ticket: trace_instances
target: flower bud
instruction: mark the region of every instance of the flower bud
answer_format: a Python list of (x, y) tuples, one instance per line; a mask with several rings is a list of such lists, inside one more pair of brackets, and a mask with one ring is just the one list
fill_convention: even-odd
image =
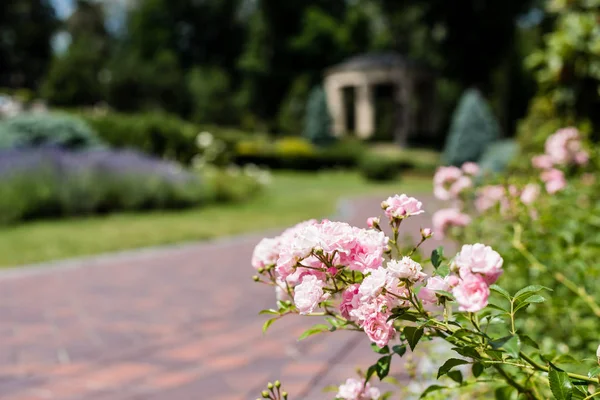
[(270, 390), (272, 390), (274, 386), (271, 382), (268, 382), (267, 388)]
[(421, 235), (423, 240), (426, 239), (431, 238), (433, 235), (432, 229), (430, 228), (422, 228), (421, 231)]
[(264, 273), (265, 269), (262, 267), (257, 270), (257, 272), (261, 274)]
[(253, 281), (257, 282), (259, 281), (259, 277), (255, 275), (252, 277)]
[(270, 398), (270, 395), (268, 391), (266, 390), (265, 390), (261, 392), (261, 394), (263, 398), (268, 398), (266, 399)]
[(369, 217), (367, 220), (367, 225), (369, 228), (378, 229), (379, 229), (379, 227), (380, 219), (377, 217)]
[(284, 400), (287, 400), (288, 398), (288, 394), (287, 392), (283, 392), (281, 393)]
[(386, 209), (390, 206), (389, 205), (386, 201), (383, 201), (381, 204), (381, 208), (385, 210)]
[(281, 386), (281, 382), (278, 380), (276, 380), (274, 384), (276, 388), (280, 388)]

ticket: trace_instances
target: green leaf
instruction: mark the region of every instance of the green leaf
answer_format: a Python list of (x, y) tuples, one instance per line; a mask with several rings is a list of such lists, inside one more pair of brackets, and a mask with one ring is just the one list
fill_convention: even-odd
[(444, 386), (436, 385), (432, 385), (425, 389), (425, 391), (421, 394), (420, 399), (421, 399), (425, 398), (427, 395), (433, 392), (445, 389), (447, 388)]
[(517, 359), (519, 358), (520, 348), (521, 350), (521, 344), (518, 336), (514, 335), (503, 344), (502, 347), (512, 358)]
[(539, 345), (532, 339), (527, 335), (523, 334), (519, 334), (522, 344), (524, 344), (528, 345), (537, 349), (539, 349)]
[(495, 284), (494, 284), (490, 286), (490, 288), (491, 290), (501, 295), (510, 301), (511, 300), (511, 296), (510, 295), (506, 290)]
[(377, 369), (377, 366), (375, 365), (371, 365), (368, 369), (365, 378), (365, 384), (367, 381), (368, 383), (370, 379), (375, 373)]
[(445, 265), (438, 267), (436, 271), (437, 275), (438, 275), (443, 278), (447, 277), (449, 275), (450, 271), (449, 267), (446, 265)]
[(371, 343), (371, 347), (373, 351), (379, 354), (388, 354), (390, 351), (388, 346), (383, 346), (385, 347), (381, 348), (374, 343)]
[(514, 389), (513, 388), (509, 386), (505, 386), (497, 389), (494, 394), (495, 394), (495, 400), (511, 400), (512, 398), (512, 394), (514, 393)]
[(440, 265), (443, 259), (443, 246), (442, 248), (441, 246), (436, 249), (432, 251), (431, 258), (432, 265), (437, 269)]
[(487, 307), (500, 311), (501, 311), (504, 313), (509, 313), (509, 310), (498, 305), (493, 303), (488, 303)]
[(264, 309), (266, 310), (261, 310), (259, 313), (259, 315), (270, 314), (274, 315), (278, 315), (280, 314), (279, 311), (271, 309)]
[(461, 372), (457, 370), (455, 370), (447, 373), (448, 378), (449, 377), (456, 382), (460, 384), (462, 384), (463, 380), (463, 377)]
[(415, 348), (422, 336), (424, 331), (422, 328), (418, 328), (408, 326), (404, 328), (404, 334), (412, 351), (414, 351)]
[(600, 366), (598, 366), (593, 368), (588, 371), (588, 377), (593, 378), (594, 378), (600, 374)]
[(573, 393), (573, 386), (566, 372), (559, 371), (551, 367), (550, 366), (549, 376), (550, 387), (554, 397), (558, 400), (571, 400)]
[(326, 325), (322, 324), (318, 324), (308, 329), (302, 333), (298, 339), (298, 341), (300, 341), (312, 335), (328, 331), (330, 330), (330, 327)]
[(556, 358), (553, 361), (558, 364), (578, 364), (581, 362), (569, 354), (563, 354), (561, 355), (560, 355)]
[(264, 323), (262, 328), (263, 334), (266, 333), (266, 332), (268, 329), (278, 318), (272, 318), (270, 319), (269, 319)]
[(545, 301), (546, 300), (543, 296), (539, 295), (531, 295), (531, 296), (523, 300), (518, 300), (517, 305), (514, 309), (515, 312), (527, 306), (532, 303), (541, 303)]
[(454, 296), (450, 292), (442, 290), (436, 290), (435, 293), (441, 296), (447, 297), (448, 298), (452, 300), (455, 300)]
[(484, 370), (484, 365), (478, 362), (476, 363), (474, 363), (472, 367), (472, 373), (475, 378), (479, 377), (483, 372)]
[(469, 362), (469, 361), (461, 359), (453, 358), (451, 358), (445, 362), (438, 370), (437, 379), (446, 374), (453, 368), (456, 366), (466, 364), (470, 363)]
[(398, 354), (401, 358), (406, 352), (406, 345), (394, 345), (392, 349), (393, 353)]
[(587, 387), (587, 383), (583, 386), (585, 387), (579, 386), (574, 386), (573, 389), (573, 395), (572, 399), (575, 400), (582, 400), (589, 399), (588, 395), (589, 395), (587, 390), (585, 388)]
[(377, 361), (376, 366), (376, 373), (380, 380), (385, 378), (388, 374), (390, 369), (391, 359), (391, 355), (387, 355), (387, 356), (382, 357)]
[(470, 347), (464, 347), (460, 348), (453, 348), (454, 351), (463, 356), (479, 360), (480, 358), (481, 360), (481, 355), (474, 348)]
[(514, 297), (516, 301), (522, 301), (543, 290), (547, 290), (551, 291), (552, 289), (539, 285), (530, 285), (520, 290), (516, 293)]

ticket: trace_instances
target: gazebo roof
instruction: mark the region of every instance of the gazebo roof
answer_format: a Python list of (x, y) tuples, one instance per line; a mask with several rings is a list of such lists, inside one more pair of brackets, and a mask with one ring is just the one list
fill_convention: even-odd
[(360, 71), (386, 68), (384, 69), (397, 68), (419, 68), (428, 69), (413, 60), (412, 60), (398, 53), (392, 52), (382, 52), (378, 53), (366, 53), (354, 56), (346, 60), (327, 69), (325, 74), (328, 74), (345, 71)]

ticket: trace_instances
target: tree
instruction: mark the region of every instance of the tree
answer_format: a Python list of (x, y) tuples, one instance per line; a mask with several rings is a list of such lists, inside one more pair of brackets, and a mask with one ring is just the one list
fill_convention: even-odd
[(0, 8), (0, 87), (36, 89), (45, 73), (52, 56), (51, 38), (58, 27), (58, 22), (49, 0), (1, 0)]
[(326, 101), (326, 96), (322, 86), (316, 86), (311, 91), (306, 108), (306, 114), (304, 132), (304, 136), (313, 143), (319, 145), (325, 145), (329, 143), (334, 139), (331, 132), (331, 119)]
[(187, 86), (190, 92), (191, 110), (191, 119), (196, 122), (203, 123), (230, 124), (235, 121), (237, 116), (233, 109), (231, 98), (231, 84), (228, 75), (222, 70), (216, 67), (197, 67), (189, 71), (187, 78)]
[(464, 92), (453, 116), (451, 125), (443, 155), (444, 162), (448, 164), (458, 166), (467, 161), (478, 161), (488, 146), (500, 137), (500, 130), (498, 124), (485, 99), (477, 89), (470, 89)]

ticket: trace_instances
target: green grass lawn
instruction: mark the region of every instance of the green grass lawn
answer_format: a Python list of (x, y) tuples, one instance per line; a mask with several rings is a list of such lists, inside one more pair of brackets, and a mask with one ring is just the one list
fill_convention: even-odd
[(264, 192), (247, 202), (234, 204), (217, 204), (195, 209), (179, 211), (112, 214), (108, 216), (38, 221), (0, 228), (0, 266), (10, 266), (157, 245), (198, 240), (286, 226), (305, 219), (329, 216), (335, 211), (336, 204), (341, 197), (365, 194), (377, 194), (386, 195), (401, 192), (414, 193), (431, 191), (430, 177), (406, 176), (400, 181), (381, 184), (367, 183), (358, 174), (349, 172), (296, 173), (274, 173), (273, 182)]

